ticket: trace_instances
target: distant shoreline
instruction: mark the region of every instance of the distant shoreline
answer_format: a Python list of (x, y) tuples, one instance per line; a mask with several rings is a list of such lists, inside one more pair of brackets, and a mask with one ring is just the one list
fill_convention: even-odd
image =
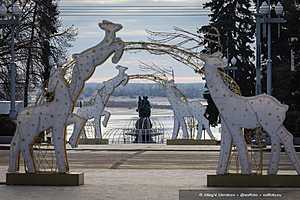
[[(122, 108), (130, 108), (128, 109), (136, 108), (137, 106), (137, 105), (136, 101), (122, 101), (124, 102), (116, 101), (109, 101), (107, 105), (107, 107)], [(170, 105), (165, 105), (151, 104), (152, 108), (159, 109), (172, 109)]]

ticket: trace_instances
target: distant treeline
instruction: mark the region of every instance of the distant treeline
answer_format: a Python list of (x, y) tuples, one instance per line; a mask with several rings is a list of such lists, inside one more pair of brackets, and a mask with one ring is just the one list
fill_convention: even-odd
[[(113, 94), (113, 96), (127, 96), (131, 97), (142, 96), (161, 97), (165, 97), (166, 95), (164, 89), (157, 84), (149, 83), (129, 83), (125, 87), (119, 86), (121, 87), (117, 88)], [(189, 98), (201, 98), (202, 96), (204, 85), (203, 83), (180, 83), (182, 84), (177, 84), (177, 87)], [(84, 98), (92, 96), (95, 92), (97, 88), (97, 84), (95, 83), (88, 83), (85, 88), (82, 97)]]

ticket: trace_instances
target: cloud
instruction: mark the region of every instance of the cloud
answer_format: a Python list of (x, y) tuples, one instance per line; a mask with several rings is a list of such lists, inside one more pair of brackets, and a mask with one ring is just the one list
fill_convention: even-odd
[[(75, 25), (79, 32), (77, 39), (73, 44), (73, 48), (70, 49), (70, 54), (79, 53), (88, 48), (95, 45), (102, 40), (104, 34), (99, 28), (97, 24), (104, 19), (105, 19), (122, 24), (124, 28), (117, 35), (125, 41), (137, 41), (146, 40), (147, 36), (145, 32), (145, 29), (157, 31), (172, 31), (174, 26), (182, 28), (194, 32), (201, 26), (208, 23), (208, 16), (178, 17), (110, 17), (106, 16), (88, 17), (67, 17), (63, 16), (62, 18), (64, 25)], [(175, 72), (177, 82), (198, 82), (202, 79), (197, 75), (195, 75), (194, 71), (183, 65), (165, 56), (152, 56), (144, 52), (135, 54), (129, 53), (125, 53), (120, 63), (119, 64), (129, 67), (128, 73), (133, 74), (141, 73), (140, 68), (139, 70), (140, 61), (151, 64), (153, 62), (161, 66), (168, 67), (173, 67)], [(79, 0), (81, 1), (76, 1), (77, 5), (93, 5), (97, 4), (118, 5), (169, 5), (198, 5), (203, 2), (200, 0), (130, 0), (124, 1), (102, 0)], [(114, 76), (117, 72), (114, 68), (115, 65), (111, 64), (111, 59), (109, 59), (104, 64), (98, 67), (89, 82), (101, 82)], [(67, 1), (61, 1), (65, 4), (72, 5)], [(68, 1), (73, 2), (72, 6), (75, 1)]]

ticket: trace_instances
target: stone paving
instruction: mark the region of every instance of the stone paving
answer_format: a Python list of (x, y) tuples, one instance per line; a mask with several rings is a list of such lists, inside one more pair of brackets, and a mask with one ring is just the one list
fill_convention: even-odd
[[(212, 190), (206, 187), (206, 174), (214, 174), (218, 157), (218, 146), (209, 147), (189, 146), (190, 147), (176, 146), (170, 147), (158, 145), (125, 145), (121, 146), (107, 145), (105, 146), (82, 146), (77, 150), (69, 150), (68, 153), (71, 170), (85, 172), (85, 185), (78, 187), (48, 187), (12, 186), (0, 185), (0, 200), (54, 200), (67, 199), (78, 200), (84, 199), (91, 200), (148, 200), (169, 200), (178, 199), (178, 193), (179, 189), (199, 189)], [(8, 159), (8, 151), (2, 150), (0, 153), (0, 182), (4, 182)], [(280, 167), (282, 173), (295, 173), (290, 165), (286, 156), (282, 152)], [(291, 196), (287, 199), (300, 199), (297, 193), (291, 191)], [(268, 163), (269, 153), (265, 153), (265, 158), (264, 165)], [(233, 172), (235, 164), (233, 160), (232, 168)], [(247, 190), (237, 188), (234, 190)], [(279, 187), (274, 190), (281, 190)], [(261, 188), (260, 190), (266, 190)]]

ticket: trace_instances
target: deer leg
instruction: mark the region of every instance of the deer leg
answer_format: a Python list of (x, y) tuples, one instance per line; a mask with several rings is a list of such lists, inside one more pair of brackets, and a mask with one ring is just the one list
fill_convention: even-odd
[(183, 137), (184, 139), (188, 139), (189, 137), (187, 126), (184, 118), (182, 117), (180, 120), (181, 127), (183, 132)]
[(271, 158), (269, 162), (268, 174), (271, 175), (276, 175), (278, 171), (278, 167), (280, 158), (281, 145), (280, 144), (280, 139), (278, 135), (274, 134), (275, 135), (270, 135), (271, 137)]
[(106, 128), (111, 115), (111, 113), (107, 111), (103, 111), (102, 115), (106, 116), (105, 117), (102, 124), (103, 124), (104, 128), (105, 126)]
[(233, 138), (233, 142), (234, 142), (237, 148), (238, 154), (242, 172), (242, 174), (251, 174), (251, 163), (248, 154), (247, 144), (246, 143), (240, 127), (231, 126), (229, 129), (231, 133)]
[(54, 127), (52, 131), (53, 140), (55, 151), (56, 160), (56, 164), (58, 169), (58, 172), (63, 173), (67, 172), (68, 170), (68, 164), (66, 155), (65, 144), (65, 139), (64, 134), (65, 128), (63, 125), (59, 125), (61, 126)]
[(86, 124), (87, 119), (85, 119), (73, 113), (69, 116), (67, 124), (71, 124), (74, 123), (74, 127), (73, 132), (70, 138), (69, 139), (69, 143), (73, 149), (74, 148), (77, 147), (78, 142), (81, 133), (84, 128), (85, 122)]
[(25, 164), (27, 168), (27, 172), (30, 173), (34, 173), (36, 170), (34, 163), (34, 161), (32, 155), (32, 145), (30, 144), (31, 142), (26, 141), (26, 139), (25, 138), (21, 138), (21, 144), (22, 152)]
[(202, 118), (201, 117), (197, 117), (198, 126), (197, 129), (197, 134), (196, 139), (201, 140), (202, 136), (203, 126)]
[(222, 121), (221, 138), (221, 142), (219, 159), (218, 163), (217, 172), (218, 175), (222, 175), (227, 173), (228, 172), (228, 168), (229, 162), (232, 146), (232, 137), (229, 131), (229, 130), (223, 122)]
[(19, 170), (19, 163), (20, 147), (19, 138), (18, 127), (16, 131), (16, 132), (11, 142), (9, 154), (9, 163), (8, 172), (15, 172)]
[(287, 153), (290, 160), (294, 166), (296, 170), (298, 175), (300, 175), (300, 161), (296, 153), (295, 148), (293, 142), (293, 135), (282, 125), (281, 125), (278, 130), (277, 133), (279, 136), (281, 141), (284, 145), (286, 153)]
[(101, 123), (101, 115), (100, 115), (94, 118), (96, 119), (94, 119), (95, 125), (95, 138), (100, 139), (102, 138)]
[(179, 131), (180, 125), (179, 120), (177, 120), (177, 119), (174, 115), (174, 125), (173, 130), (172, 139), (177, 139)]
[(212, 140), (216, 140), (216, 139), (213, 134), (210, 128), (209, 122), (205, 117), (203, 120), (203, 124), (205, 129)]

